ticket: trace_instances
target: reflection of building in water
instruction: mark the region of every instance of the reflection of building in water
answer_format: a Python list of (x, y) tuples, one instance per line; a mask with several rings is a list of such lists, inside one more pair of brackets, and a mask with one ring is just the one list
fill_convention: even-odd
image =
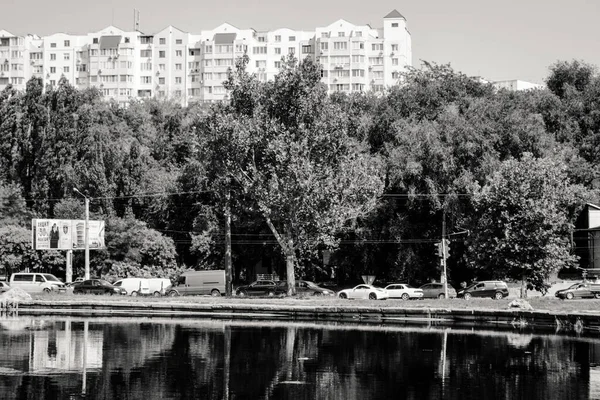
[[(31, 341), (31, 349), (29, 365), (30, 372), (52, 372), (81, 371), (83, 367), (83, 359), (84, 335), (83, 331), (73, 331), (68, 329), (57, 331), (34, 331)], [(88, 370), (98, 369), (102, 368), (103, 339), (103, 332), (91, 330), (88, 332), (87, 347), (87, 359), (86, 366)]]

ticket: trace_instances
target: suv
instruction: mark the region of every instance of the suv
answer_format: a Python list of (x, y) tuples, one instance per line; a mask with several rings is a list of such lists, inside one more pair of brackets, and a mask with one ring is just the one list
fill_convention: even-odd
[(477, 282), (458, 292), (456, 297), (463, 298), (468, 301), (472, 297), (480, 297), (496, 299), (498, 300), (508, 296), (509, 294), (508, 288), (506, 283), (502, 281), (480, 281), (482, 282)]

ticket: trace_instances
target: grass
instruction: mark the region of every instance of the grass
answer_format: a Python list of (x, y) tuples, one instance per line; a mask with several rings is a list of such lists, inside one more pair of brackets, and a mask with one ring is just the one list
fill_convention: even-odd
[[(430, 299), (404, 301), (399, 299), (389, 299), (384, 301), (370, 300), (345, 300), (333, 297), (255, 298), (196, 296), (168, 297), (142, 297), (95, 295), (74, 295), (70, 293), (63, 294), (52, 293), (48, 294), (37, 294), (32, 296), (34, 300), (53, 301), (57, 303), (79, 301), (105, 303), (168, 303), (203, 304), (258, 304), (281, 305), (296, 305), (320, 307), (340, 307), (347, 306), (354, 307), (361, 306), (423, 308), (474, 309), (505, 310), (509, 308), (509, 303), (517, 297), (511, 296), (502, 300), (484, 299), (471, 299), (467, 301), (460, 299), (450, 299), (446, 300)], [(535, 310), (557, 312), (587, 312), (600, 314), (600, 300), (561, 300), (554, 297), (545, 296), (526, 299)]]

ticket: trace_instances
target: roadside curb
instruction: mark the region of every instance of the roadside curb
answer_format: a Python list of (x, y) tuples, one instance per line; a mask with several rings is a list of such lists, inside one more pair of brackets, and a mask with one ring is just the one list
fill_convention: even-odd
[(359, 322), (369, 324), (422, 324), (476, 326), (490, 326), (512, 328), (528, 328), (559, 331), (590, 332), (600, 332), (600, 314), (558, 312), (514, 309), (502, 310), (431, 308), (380, 307), (372, 306), (322, 306), (232, 303), (220, 304), (160, 303), (131, 303), (80, 301), (32, 301), (19, 303), (16, 314), (22, 316), (74, 316), (107, 317), (114, 316), (143, 317), (202, 318), (229, 319), (274, 320), (338, 322)]

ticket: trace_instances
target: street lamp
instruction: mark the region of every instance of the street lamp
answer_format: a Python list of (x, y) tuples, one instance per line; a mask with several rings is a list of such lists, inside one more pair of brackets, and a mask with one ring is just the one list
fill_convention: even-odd
[(85, 226), (84, 224), (85, 235), (84, 239), (85, 245), (85, 268), (84, 279), (89, 281), (90, 277), (89, 250), (89, 197), (84, 194), (74, 187), (73, 190), (76, 193), (82, 196), (85, 200)]

